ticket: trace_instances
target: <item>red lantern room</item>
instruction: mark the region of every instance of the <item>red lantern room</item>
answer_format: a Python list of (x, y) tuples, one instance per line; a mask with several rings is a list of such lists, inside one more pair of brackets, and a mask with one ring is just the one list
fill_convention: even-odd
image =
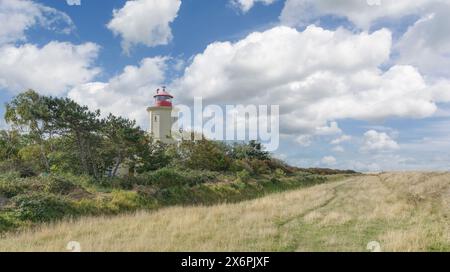
[(155, 107), (172, 107), (172, 102), (173, 96), (166, 91), (166, 87), (163, 87), (163, 90), (157, 89), (155, 96), (154, 94), (155, 102)]

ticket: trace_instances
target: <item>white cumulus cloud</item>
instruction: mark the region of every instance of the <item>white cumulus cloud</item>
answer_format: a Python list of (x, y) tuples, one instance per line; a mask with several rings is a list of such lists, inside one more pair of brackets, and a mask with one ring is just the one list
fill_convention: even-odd
[(273, 3), (278, 0), (230, 0), (232, 4), (233, 5), (237, 7), (244, 13), (248, 12), (255, 4), (259, 2), (265, 5), (269, 5)]
[(339, 146), (336, 146), (333, 148), (332, 149), (333, 152), (337, 152), (340, 153), (345, 152), (345, 149), (341, 146), (337, 145)]
[[(399, 57), (394, 59), (395, 63), (415, 66), (423, 73), (432, 77), (450, 77), (450, 35), (448, 35), (448, 26), (450, 22), (450, 0), (398, 0), (394, 1), (384, 0), (348, 0), (344, 1), (324, 0), (287, 0), (279, 19), (283, 24), (293, 26), (305, 26), (319, 21), (326, 16), (340, 17), (345, 18), (361, 29), (370, 29), (378, 24), (383, 24), (400, 26), (411, 20), (417, 19), (401, 37), (395, 46), (395, 54)], [(377, 1), (380, 5), (374, 5)], [(404, 21), (406, 17), (410, 18)]]
[[(356, 33), (341, 29), (330, 31), (314, 26), (308, 26), (303, 32), (287, 27), (276, 27), (263, 32), (255, 32), (237, 42), (216, 42), (209, 45), (204, 52), (195, 56), (182, 77), (173, 84), (181, 101), (191, 101), (194, 96), (202, 96), (207, 102), (237, 104), (273, 104), (280, 105), (280, 117), (282, 133), (290, 135), (321, 135), (341, 132), (337, 123), (338, 119), (378, 120), (392, 117), (421, 118), (431, 116), (436, 110), (436, 105), (432, 102), (434, 95), (430, 86), (415, 68), (407, 65), (392, 67), (386, 71), (378, 68), (388, 60), (391, 53), (391, 32), (385, 29), (369, 33), (364, 32)], [(298, 142), (305, 143), (307, 138), (300, 138)]]
[(145, 127), (148, 120), (146, 108), (153, 103), (153, 99), (154, 91), (163, 84), (165, 76), (164, 75), (166, 68), (166, 58), (158, 57), (153, 58), (147, 58), (142, 60), (139, 66), (129, 66), (125, 67), (122, 73), (112, 78), (107, 82), (92, 82), (80, 85), (74, 88), (68, 93), (68, 97), (83, 105), (86, 105), (92, 109), (100, 109), (104, 115), (111, 113), (136, 120), (138, 124)]
[(66, 0), (67, 4), (71, 6), (75, 5), (79, 5), (77, 6), (81, 5), (81, 0)]
[(390, 137), (387, 133), (383, 132), (378, 132), (374, 130), (368, 130), (364, 135), (363, 144), (361, 148), (362, 151), (384, 151), (395, 150), (399, 148), (399, 146), (397, 142)]
[(439, 76), (444, 77), (450, 76), (450, 36), (448, 33), (448, 27), (450, 24), (450, 0), (446, 4), (434, 5), (434, 8), (425, 13), (421, 19), (414, 23), (401, 38), (395, 48), (399, 54), (398, 63), (414, 65), (427, 74), (435, 77)]
[(22, 41), (26, 40), (25, 32), (32, 27), (37, 25), (52, 30), (68, 33), (74, 29), (73, 23), (70, 17), (66, 14), (53, 8), (48, 7), (28, 0), (0, 0), (0, 20), (1, 24), (0, 29), (0, 44), (15, 42), (19, 40)]
[(337, 162), (336, 158), (332, 156), (326, 156), (321, 159), (321, 164), (322, 164), (326, 166), (332, 166), (336, 164)]
[(331, 141), (330, 144), (334, 145), (338, 145), (344, 142), (347, 142), (351, 140), (352, 138), (351, 136), (347, 135), (341, 135), (341, 136)]
[(123, 8), (113, 11), (113, 19), (106, 25), (114, 34), (122, 37), (122, 47), (127, 53), (133, 45), (142, 44), (150, 47), (168, 44), (172, 38), (170, 23), (174, 21), (177, 16), (178, 11), (181, 5), (181, 0), (137, 0), (126, 2)]
[(319, 19), (324, 16), (329, 15), (337, 16), (346, 18), (357, 26), (363, 29), (369, 29), (371, 25), (379, 20), (388, 18), (399, 19), (405, 16), (421, 14), (433, 4), (448, 1), (446, 0), (394, 0), (381, 0), (379, 5), (370, 4), (376, 1), (362, 0), (348, 0), (344, 1), (326, 0), (287, 0), (279, 19), (284, 23), (290, 25), (306, 25)]
[(298, 144), (304, 147), (307, 147), (311, 145), (313, 140), (313, 137), (310, 135), (299, 135), (295, 140)]
[(80, 45), (76, 45), (65, 42), (57, 42), (53, 41), (42, 47), (30, 44), (25, 44), (20, 46), (8, 45), (0, 46), (0, 89), (5, 89), (14, 93), (20, 92), (29, 88), (34, 89), (42, 94), (53, 95), (61, 95), (67, 92), (69, 88), (92, 80), (100, 71), (93, 63), (97, 56), (99, 49), (98, 45), (91, 43), (85, 43)]

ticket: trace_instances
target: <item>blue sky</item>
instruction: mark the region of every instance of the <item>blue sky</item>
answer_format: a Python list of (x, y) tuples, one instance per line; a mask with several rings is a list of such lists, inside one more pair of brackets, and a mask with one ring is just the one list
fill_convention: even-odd
[(450, 166), (450, 80), (450, 36), (446, 27), (450, 22), (450, 1), (429, 0), (425, 1), (380, 1), (350, 0), (346, 1), (310, 0), (110, 0), (81, 0), (79, 4), (69, 5), (70, 0), (0, 0), (0, 20), (7, 23), (0, 27), (0, 103), (4, 103), (23, 89), (32, 88), (46, 95), (66, 96), (91, 107), (136, 119), (141, 126), (146, 127), (145, 106), (151, 103), (151, 94), (157, 86), (167, 85), (176, 96), (177, 103), (188, 103), (193, 96), (203, 96), (207, 102), (217, 104), (280, 104), (281, 145), (275, 155), (299, 166), (350, 168), (362, 171), (397, 170), (448, 170)]
[(71, 17), (76, 27), (75, 31), (70, 35), (54, 35), (48, 31), (38, 28), (30, 32), (30, 39), (42, 45), (54, 39), (76, 43), (80, 43), (88, 41), (97, 43), (102, 46), (99, 57), (98, 62), (105, 71), (104, 79), (121, 72), (124, 66), (136, 64), (145, 57), (162, 55), (186, 59), (204, 50), (207, 45), (215, 41), (236, 40), (254, 31), (267, 28), (269, 24), (275, 24), (283, 6), (282, 1), (270, 6), (258, 5), (248, 14), (244, 16), (239, 16), (239, 11), (226, 0), (217, 0), (213, 1), (203, 0), (187, 0), (182, 2), (182, 7), (177, 14), (177, 18), (171, 25), (173, 40), (167, 45), (152, 47), (139, 45), (135, 47), (130, 55), (123, 54), (120, 44), (120, 38), (115, 37), (105, 25), (111, 20), (113, 9), (121, 9), (126, 1), (118, 0), (103, 1), (99, 0), (84, 0), (80, 6), (69, 6), (63, 1), (47, 0), (45, 1), (36, 1), (64, 12)]

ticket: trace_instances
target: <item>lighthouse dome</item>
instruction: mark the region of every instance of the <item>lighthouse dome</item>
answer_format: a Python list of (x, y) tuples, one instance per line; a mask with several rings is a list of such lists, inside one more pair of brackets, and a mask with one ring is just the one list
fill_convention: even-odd
[(158, 89), (156, 90), (156, 94), (154, 95), (155, 101), (155, 106), (158, 107), (172, 107), (172, 101), (171, 101), (174, 97), (169, 93), (166, 90), (164, 86), (163, 90)]

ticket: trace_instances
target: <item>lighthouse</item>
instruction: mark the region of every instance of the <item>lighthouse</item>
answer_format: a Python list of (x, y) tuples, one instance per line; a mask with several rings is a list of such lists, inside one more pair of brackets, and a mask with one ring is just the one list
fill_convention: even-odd
[(158, 89), (157, 88), (156, 93), (154, 96), (154, 102), (153, 106), (147, 108), (147, 112), (149, 113), (150, 126), (149, 127), (149, 133), (153, 136), (154, 140), (158, 140), (164, 143), (173, 143), (174, 141), (172, 137), (172, 125), (175, 120), (172, 116), (172, 112), (173, 108), (172, 103), (173, 96), (166, 91), (166, 87), (163, 87), (162, 90)]

